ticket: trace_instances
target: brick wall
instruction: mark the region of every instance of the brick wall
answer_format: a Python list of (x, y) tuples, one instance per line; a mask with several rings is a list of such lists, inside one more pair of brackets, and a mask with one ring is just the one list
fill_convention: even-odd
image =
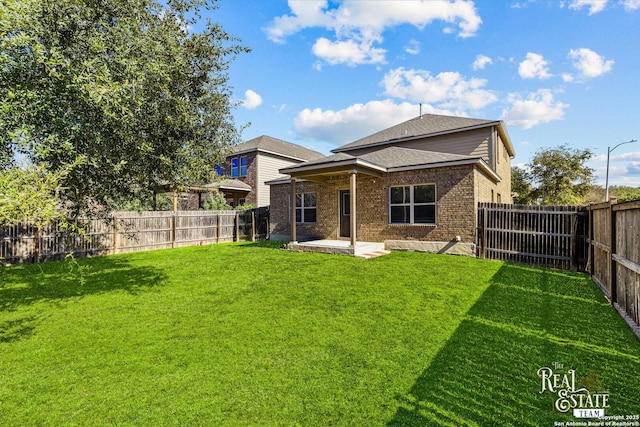
[[(474, 183), (476, 176), (473, 165), (462, 165), (454, 167), (390, 173), (378, 178), (362, 174), (357, 176), (357, 240), (379, 242), (390, 240), (452, 241), (456, 236), (460, 236), (462, 242), (475, 243), (477, 197)], [(388, 203), (389, 187), (400, 185), (431, 184), (436, 184), (436, 225), (389, 225), (389, 207)], [(332, 177), (323, 183), (309, 182), (298, 182), (296, 192), (315, 192), (317, 196), (317, 224), (297, 224), (297, 236), (338, 239), (339, 217), (339, 190), (349, 190), (348, 175)], [(271, 185), (271, 234), (290, 236), (290, 224), (288, 220), (288, 201), (291, 188), (290, 184)]]
[[(231, 177), (231, 162), (233, 158), (238, 157), (238, 166), (240, 170), (240, 157), (247, 156), (247, 175), (242, 177), (232, 177), (251, 186), (252, 190), (246, 196), (246, 202), (244, 203), (257, 205), (256, 185), (257, 181), (257, 151), (256, 151), (238, 155), (232, 155), (228, 156), (224, 164), (221, 165), (222, 169), (222, 174), (228, 177)], [(238, 206), (238, 197), (233, 198), (233, 206)]]

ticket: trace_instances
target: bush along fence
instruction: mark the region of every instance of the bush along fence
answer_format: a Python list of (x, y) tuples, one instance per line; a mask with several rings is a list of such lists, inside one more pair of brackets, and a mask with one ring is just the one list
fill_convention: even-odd
[(43, 228), (38, 228), (31, 224), (20, 224), (0, 229), (0, 263), (5, 265), (61, 259), (70, 254), (79, 257), (141, 251), (246, 240), (268, 239), (269, 230), (269, 207), (243, 211), (176, 211), (114, 212), (106, 219), (83, 219), (77, 222), (84, 232), (79, 233), (62, 228), (58, 223), (52, 223)]
[(588, 218), (585, 206), (537, 206), (488, 203), (480, 203), (478, 207), (478, 222), (477, 245), (479, 257), (538, 266), (585, 272), (587, 265), (587, 234)]
[(589, 220), (589, 259), (588, 268), (592, 278), (630, 327), (636, 336), (640, 339), (640, 286), (640, 201), (617, 204), (604, 203), (589, 206), (588, 210)]

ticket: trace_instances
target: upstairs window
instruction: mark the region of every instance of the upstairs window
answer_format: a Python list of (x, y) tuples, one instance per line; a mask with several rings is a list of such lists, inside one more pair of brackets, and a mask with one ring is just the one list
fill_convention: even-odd
[(392, 224), (435, 224), (436, 220), (436, 188), (435, 184), (425, 184), (421, 185), (417, 185), (390, 187), (389, 192), (389, 222)]
[(239, 176), (241, 177), (245, 177), (247, 174), (247, 158), (246, 156), (242, 156), (241, 158), (240, 156), (240, 167)]
[(238, 177), (239, 169), (239, 162), (238, 158), (233, 158), (231, 161), (231, 177)]

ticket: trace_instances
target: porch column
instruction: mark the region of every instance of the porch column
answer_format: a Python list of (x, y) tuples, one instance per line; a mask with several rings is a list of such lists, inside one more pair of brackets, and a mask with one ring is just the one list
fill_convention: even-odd
[(352, 170), (350, 173), (350, 236), (351, 240), (350, 242), (351, 246), (355, 248), (356, 242), (357, 216), (356, 218), (356, 171)]
[(291, 233), (291, 243), (297, 243), (296, 222), (296, 180), (292, 176), (291, 181), (291, 199), (290, 203)]

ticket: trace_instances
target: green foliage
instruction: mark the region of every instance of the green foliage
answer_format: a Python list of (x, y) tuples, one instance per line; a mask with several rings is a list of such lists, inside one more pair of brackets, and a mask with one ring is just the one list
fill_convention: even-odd
[(618, 202), (623, 202), (640, 200), (640, 187), (637, 188), (625, 186), (612, 186), (608, 189), (610, 190), (610, 195), (614, 195), (617, 199)]
[(83, 161), (61, 178), (61, 197), (77, 210), (98, 207), (104, 208), (148, 195), (149, 189), (160, 184), (183, 184), (208, 181), (215, 173), (215, 164), (223, 160), (225, 151), (239, 140), (231, 112), (233, 107), (226, 69), (235, 55), (248, 50), (215, 23), (200, 23), (200, 9), (216, 9), (215, 0), (147, 0), (84, 2), (73, 0), (4, 0), (0, 22), (0, 163), (5, 169), (18, 154), (56, 174), (81, 157)]
[(65, 215), (60, 208), (60, 201), (61, 183), (70, 172), (72, 166), (52, 172), (40, 166), (30, 166), (25, 168), (14, 167), (4, 170), (0, 170), (0, 226), (12, 225), (23, 222), (33, 223), (40, 228), (53, 220), (63, 220)]
[(204, 210), (229, 210), (233, 209), (227, 202), (223, 194), (218, 192), (207, 193), (207, 197), (204, 203)]
[(532, 196), (533, 188), (531, 184), (527, 180), (527, 172), (523, 169), (515, 166), (511, 168), (511, 190), (514, 195), (513, 203), (518, 204), (533, 204)]
[[(593, 153), (588, 149), (573, 149), (567, 145), (562, 145), (557, 147), (538, 150), (525, 170), (518, 171), (515, 182), (520, 190), (525, 189), (526, 196), (524, 200), (527, 204), (539, 203), (543, 205), (579, 205), (584, 203), (585, 197), (589, 194), (594, 171), (584, 164), (592, 157)], [(532, 190), (526, 193), (526, 183), (531, 186)], [(512, 190), (518, 192), (514, 189), (512, 183)]]
[(252, 210), (257, 208), (257, 205), (253, 204), (246, 204), (245, 202), (245, 204), (235, 207), (235, 210)]
[(550, 426), (557, 421), (575, 421), (572, 413), (562, 414), (552, 408), (557, 395), (541, 394), (537, 370), (556, 361), (577, 372), (578, 379), (596, 374), (611, 396), (607, 415), (637, 414), (639, 394), (640, 345), (588, 275), (519, 266), (494, 261), (435, 254), (400, 252), (369, 260), (351, 257), (281, 251), (277, 242), (226, 244), (81, 259), (70, 275), (68, 264), (57, 262), (0, 269), (0, 345), (2, 368), (0, 419), (3, 425), (247, 425)]

